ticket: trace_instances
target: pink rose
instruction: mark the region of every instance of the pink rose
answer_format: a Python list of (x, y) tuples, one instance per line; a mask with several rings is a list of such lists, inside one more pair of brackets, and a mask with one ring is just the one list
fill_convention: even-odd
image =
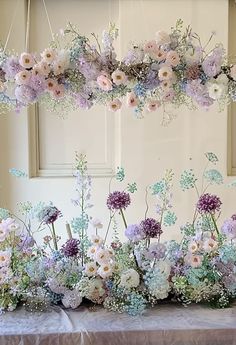
[(65, 91), (64, 85), (60, 84), (57, 84), (53, 90), (53, 97), (57, 99), (64, 97)]
[(112, 90), (113, 86), (112, 88), (112, 83), (110, 79), (109, 79), (105, 76), (103, 75), (101, 75), (97, 77), (97, 83), (101, 90), (102, 89), (104, 91), (108, 91)]
[(166, 63), (170, 64), (170, 65), (175, 67), (180, 63), (180, 59), (179, 54), (175, 51), (169, 51), (166, 56)]
[(156, 100), (157, 101), (149, 101), (147, 104), (147, 110), (150, 112), (156, 111), (160, 106), (161, 104), (160, 102)]
[(119, 99), (116, 99), (112, 100), (112, 101), (108, 103), (108, 109), (113, 112), (115, 112), (121, 108), (122, 104), (120, 100)]
[(157, 43), (154, 40), (152, 41), (147, 42), (144, 46), (144, 52), (150, 54), (154, 52), (154, 51), (158, 49)]
[(136, 107), (139, 103), (139, 101), (135, 94), (132, 92), (128, 94), (127, 99), (127, 103), (128, 107)]

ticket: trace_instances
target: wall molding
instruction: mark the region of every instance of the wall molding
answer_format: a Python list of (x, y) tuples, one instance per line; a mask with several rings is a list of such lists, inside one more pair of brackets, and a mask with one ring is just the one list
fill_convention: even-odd
[[(39, 127), (40, 119), (40, 114), (38, 105), (37, 104), (28, 108), (28, 125), (29, 147), (29, 178), (42, 177), (73, 177), (73, 171), (74, 162), (68, 163), (63, 162), (56, 164), (52, 162), (48, 162), (46, 165), (42, 166), (40, 159), (40, 125)], [(121, 147), (121, 139), (120, 135), (121, 131), (120, 124), (120, 114), (108, 114), (104, 108), (105, 114), (105, 120), (106, 132), (104, 152), (105, 161), (97, 162), (90, 162), (88, 156), (88, 173), (94, 177), (110, 177), (114, 175), (116, 167), (120, 165)], [(83, 153), (87, 153), (83, 151)]]

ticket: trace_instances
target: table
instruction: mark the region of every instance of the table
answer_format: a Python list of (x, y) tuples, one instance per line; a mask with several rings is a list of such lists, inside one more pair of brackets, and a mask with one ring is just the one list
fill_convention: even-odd
[(0, 345), (118, 345), (213, 345), (236, 345), (236, 307), (225, 309), (210, 309), (204, 306), (194, 305), (186, 307), (179, 305), (161, 305), (147, 311), (141, 316), (132, 317), (125, 314), (119, 314), (107, 311), (99, 307), (92, 311), (83, 306), (76, 310), (66, 310), (59, 307), (52, 307), (48, 312), (32, 314), (21, 308), (13, 312), (9, 312), (0, 316)]

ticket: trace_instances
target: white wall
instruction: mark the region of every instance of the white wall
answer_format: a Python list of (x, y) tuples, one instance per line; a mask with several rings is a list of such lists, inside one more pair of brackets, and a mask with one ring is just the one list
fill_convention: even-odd
[[(234, 178), (227, 176), (227, 109), (219, 114), (216, 105), (207, 112), (202, 110), (190, 111), (184, 108), (174, 111), (179, 116), (168, 128), (160, 126), (161, 112), (146, 114), (143, 120), (135, 119), (131, 111), (124, 108), (119, 115), (110, 113), (110, 116), (119, 117), (115, 125), (120, 127), (120, 145), (116, 153), (126, 171), (128, 181), (136, 180), (140, 189), (133, 199), (133, 204), (127, 212), (127, 218), (129, 222), (136, 222), (143, 218), (145, 209), (144, 198), (145, 186), (156, 181), (164, 172), (165, 168), (173, 168), (176, 173), (176, 187), (174, 193), (176, 209), (179, 220), (175, 228), (166, 230), (165, 238), (175, 238), (180, 236), (178, 226), (191, 218), (193, 208), (196, 198), (194, 192), (184, 193), (180, 191), (177, 181), (181, 171), (186, 168), (194, 168), (197, 173), (201, 172), (205, 163), (204, 152), (211, 151), (216, 153), (220, 160), (219, 166), (225, 178), (226, 184)], [(49, 0), (47, 5), (51, 18), (53, 28), (55, 32), (69, 21), (76, 22), (80, 27), (82, 32), (102, 31), (107, 25), (107, 17), (100, 8), (110, 3), (109, 11), (120, 28), (120, 50), (122, 55), (127, 51), (129, 42), (139, 42), (152, 39), (156, 31), (160, 29), (168, 31), (175, 23), (178, 18), (182, 18), (186, 24), (191, 24), (193, 28), (206, 43), (212, 30), (216, 31), (215, 42), (222, 42), (227, 49), (228, 39), (228, 0), (148, 0), (94, 1), (91, 6), (91, 0), (87, 1), (88, 11), (83, 13), (80, 6), (85, 6), (85, 2), (75, 1), (61, 1)], [(28, 171), (29, 167), (28, 156), (28, 132), (27, 111), (23, 110), (21, 115), (7, 114), (0, 118), (0, 198), (1, 206), (15, 209), (17, 202), (24, 200), (51, 200), (66, 214), (58, 229), (61, 235), (65, 236), (64, 221), (76, 215), (76, 209), (70, 203), (70, 199), (73, 193), (74, 179), (70, 178), (51, 178), (15, 179), (7, 173), (9, 168), (14, 167)], [(94, 191), (93, 198), (96, 205), (92, 213), (103, 220), (107, 220), (108, 214), (105, 205), (109, 178), (93, 178)], [(22, 23), (24, 16), (23, 0), (9, 45), (17, 51), (22, 51), (24, 47), (24, 27)], [(0, 0), (0, 39), (5, 39), (10, 21), (10, 17), (15, 1)], [(224, 203), (224, 207), (221, 218), (235, 213), (235, 191), (222, 186), (214, 190), (219, 192)], [(50, 37), (45, 18), (38, 7), (37, 15), (41, 22), (41, 28), (36, 30), (37, 39), (36, 46), (46, 46)], [(84, 117), (93, 119), (91, 112), (80, 112), (80, 119)], [(67, 126), (67, 120), (56, 119), (55, 121), (64, 121), (63, 126)], [(37, 7), (41, 1), (33, 0), (33, 4)], [(69, 141), (64, 136), (65, 146)], [(122, 225), (119, 232), (123, 233)], [(52, 136), (58, 135), (52, 131)], [(73, 146), (70, 151), (75, 151)], [(84, 20), (79, 21), (83, 16)]]

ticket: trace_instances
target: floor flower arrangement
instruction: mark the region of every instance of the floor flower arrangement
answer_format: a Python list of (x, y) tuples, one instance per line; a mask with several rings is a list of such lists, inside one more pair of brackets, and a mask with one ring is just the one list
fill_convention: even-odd
[(96, 34), (92, 34), (92, 40), (80, 34), (77, 28), (70, 23), (65, 30), (61, 30), (60, 34), (54, 35), (54, 40), (49, 47), (39, 54), (24, 52), (18, 56), (6, 51), (2, 48), (0, 52), (0, 102), (2, 110), (11, 109), (18, 111), (23, 107), (39, 102), (45, 104), (51, 110), (67, 113), (73, 109), (81, 108), (88, 109), (97, 104), (103, 104), (112, 112), (119, 110), (124, 104), (133, 109), (138, 118), (142, 117), (144, 112), (153, 112), (162, 106), (164, 111), (163, 124), (168, 123), (173, 117), (167, 109), (168, 103), (177, 108), (184, 104), (192, 110), (196, 107), (207, 108), (217, 102), (220, 109), (236, 99), (236, 66), (228, 60), (225, 50), (221, 44), (217, 44), (212, 50), (208, 47), (214, 33), (210, 38), (208, 43), (204, 45), (197, 34), (189, 26), (184, 30), (182, 20), (178, 20), (176, 24), (169, 33), (158, 31), (155, 38), (132, 46), (121, 60), (118, 59), (114, 48), (114, 42), (118, 36), (118, 31), (115, 25), (111, 24), (108, 31), (103, 31), (101, 42)]
[[(88, 175), (86, 157), (78, 154), (76, 161), (76, 198), (71, 201), (79, 209), (79, 215), (66, 226), (68, 239), (62, 246), (56, 231), (56, 222), (63, 214), (52, 204), (39, 203), (35, 206), (28, 202), (20, 204), (21, 218), (12, 214), (7, 209), (0, 209), (0, 308), (1, 312), (14, 310), (22, 302), (28, 311), (43, 311), (51, 304), (59, 304), (67, 308), (77, 308), (85, 299), (96, 305), (101, 304), (108, 310), (136, 315), (141, 313), (147, 308), (167, 299), (185, 304), (194, 303), (207, 303), (216, 307), (227, 307), (236, 297), (236, 215), (233, 215), (220, 224), (218, 218), (222, 205), (219, 196), (207, 192), (208, 186), (223, 184), (222, 174), (215, 168), (218, 158), (212, 153), (207, 153), (206, 158), (208, 163), (199, 182), (192, 169), (183, 171), (180, 178), (180, 186), (183, 191), (195, 189), (197, 193), (197, 200), (194, 210), (193, 219), (181, 227), (183, 237), (181, 242), (173, 241), (162, 241), (161, 236), (165, 227), (174, 225), (177, 219), (172, 203), (172, 190), (174, 174), (171, 170), (167, 170), (164, 177), (146, 189), (146, 211), (144, 217), (134, 224), (127, 223), (125, 213), (137, 188), (136, 183), (130, 183), (121, 191), (111, 189), (107, 199), (107, 206), (110, 213), (107, 230), (100, 221), (89, 216), (91, 206), (91, 179)], [(156, 218), (148, 217), (149, 207), (147, 201), (148, 192), (156, 201)], [(127, 241), (123, 243), (119, 240), (117, 217), (122, 220)], [(35, 231), (46, 231), (43, 244), (39, 245), (35, 239)], [(125, 180), (124, 168), (118, 168), (115, 178), (123, 185)], [(112, 231), (112, 241), (108, 244), (107, 235)]]

